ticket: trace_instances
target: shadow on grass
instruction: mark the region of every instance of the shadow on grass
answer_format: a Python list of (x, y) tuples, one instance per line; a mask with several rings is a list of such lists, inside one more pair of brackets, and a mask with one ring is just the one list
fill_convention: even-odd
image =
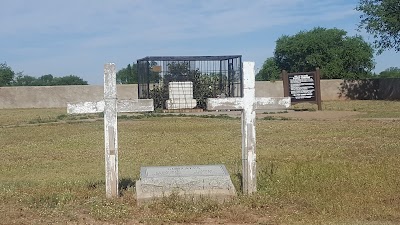
[(124, 193), (124, 191), (125, 191), (129, 188), (134, 188), (135, 186), (135, 181), (134, 181), (130, 178), (122, 178), (119, 182), (119, 192), (121, 197)]
[[(124, 190), (125, 191), (130, 188), (134, 188), (135, 186), (135, 181), (134, 181), (130, 178), (123, 178), (119, 181), (118, 188), (119, 186), (119, 191), (121, 194)], [(87, 189), (92, 190), (100, 187), (104, 187), (105, 185), (105, 181), (91, 181), (86, 185)]]
[(105, 181), (92, 181), (88, 182), (87, 186), (86, 184), (87, 189), (92, 190), (98, 188), (100, 186), (105, 186)]
[(241, 181), (239, 183), (239, 190), (236, 191), (241, 191), (239, 192), (243, 193), (243, 178), (242, 173), (238, 172), (239, 173), (235, 173), (234, 176), (236, 176), (237, 180)]

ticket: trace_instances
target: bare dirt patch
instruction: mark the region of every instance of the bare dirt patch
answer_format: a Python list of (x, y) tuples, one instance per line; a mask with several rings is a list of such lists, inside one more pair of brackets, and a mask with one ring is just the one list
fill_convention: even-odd
[[(257, 118), (264, 119), (262, 118), (272, 117), (278, 119), (284, 118), (297, 120), (332, 120), (353, 119), (357, 119), (364, 114), (366, 114), (365, 112), (351, 111), (301, 111), (289, 110), (287, 111), (257, 111)], [(214, 115), (218, 116), (225, 115), (232, 117), (240, 117), (241, 113), (240, 111), (219, 111), (217, 112), (213, 112), (191, 113), (184, 113), (187, 115), (193, 115), (197, 116), (206, 115)]]
[(360, 115), (364, 113), (360, 112), (352, 111), (288, 111), (287, 113), (265, 114), (257, 114), (257, 117), (260, 118), (268, 117), (269, 116), (283, 118), (298, 119), (305, 120), (333, 120), (352, 119), (356, 118)]

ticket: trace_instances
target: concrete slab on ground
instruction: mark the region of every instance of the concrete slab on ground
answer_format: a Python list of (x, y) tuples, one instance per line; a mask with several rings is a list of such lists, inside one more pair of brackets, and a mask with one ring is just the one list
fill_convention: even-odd
[(141, 167), (140, 180), (136, 181), (136, 194), (137, 204), (140, 205), (146, 202), (175, 194), (176, 194), (185, 198), (197, 199), (202, 197), (206, 197), (217, 201), (222, 202), (236, 196), (236, 192), (228, 172), (224, 165), (193, 165), (189, 166), (169, 166), (147, 167)]

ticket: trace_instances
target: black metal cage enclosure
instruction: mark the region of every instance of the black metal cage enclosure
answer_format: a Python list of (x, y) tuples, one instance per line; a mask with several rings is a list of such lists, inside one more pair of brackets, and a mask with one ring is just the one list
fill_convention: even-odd
[(138, 84), (138, 97), (141, 99), (153, 99), (155, 108), (166, 109), (166, 102), (170, 97), (171, 90), (169, 91), (170, 82), (177, 82), (174, 84), (189, 83), (193, 92), (182, 98), (191, 97), (196, 100), (196, 108), (206, 109), (206, 98), (229, 97), (242, 97), (242, 55), (230, 55), (228, 56), (159, 56), (147, 57), (137, 60)]

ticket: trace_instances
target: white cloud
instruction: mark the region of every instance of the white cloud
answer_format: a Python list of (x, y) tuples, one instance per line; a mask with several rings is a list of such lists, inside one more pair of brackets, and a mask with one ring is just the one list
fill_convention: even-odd
[[(2, 0), (2, 8), (5, 8), (0, 15), (0, 48), (4, 54), (0, 56), (0, 61), (11, 61), (29, 73), (52, 73), (52, 71), (43, 72), (46, 68), (27, 69), (38, 63), (51, 62), (53, 68), (60, 68), (59, 71), (71, 69), (64, 65), (81, 65), (85, 62), (102, 65), (105, 60), (115, 60), (125, 65), (140, 57), (153, 54), (159, 55), (166, 54), (241, 54), (260, 62), (265, 61), (262, 57), (271, 53), (275, 43), (269, 38), (298, 32), (302, 28), (310, 29), (325, 22), (332, 22), (337, 28), (348, 18), (354, 17), (356, 0), (254, 0), (250, 1), (236, 0), (73, 0), (66, 1), (48, 0), (27, 1), (23, 0)], [(254, 35), (246, 39), (247, 43), (237, 43), (241, 36), (251, 33), (264, 33), (264, 41)], [(74, 73), (81, 71), (90, 74), (86, 68), (74, 68)], [(225, 47), (211, 47), (211, 45), (223, 46), (227, 42)], [(276, 30), (285, 33), (275, 34)]]

